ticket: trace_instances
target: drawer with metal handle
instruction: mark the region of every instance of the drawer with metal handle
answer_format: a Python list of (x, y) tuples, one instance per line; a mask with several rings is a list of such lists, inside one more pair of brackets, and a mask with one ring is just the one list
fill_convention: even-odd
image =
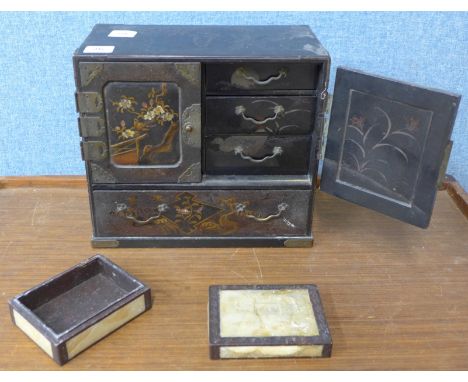
[(309, 63), (267, 62), (244, 62), (240, 63), (212, 63), (206, 64), (206, 95), (243, 93), (247, 94), (251, 92), (257, 93), (265, 90), (312, 91), (317, 89), (320, 69), (320, 64)]
[(253, 136), (237, 135), (235, 136), (215, 136), (207, 137), (205, 141), (205, 173), (213, 175), (277, 175), (306, 174), (308, 170), (310, 153), (310, 141), (313, 137), (300, 135), (292, 136)]
[(149, 191), (138, 190), (113, 191), (93, 191), (93, 200), (96, 210), (94, 216), (97, 235), (111, 237), (117, 236), (136, 237), (177, 237), (238, 236), (304, 236), (309, 231), (308, 208), (311, 194), (310, 190), (292, 190), (171, 190)]
[(249, 97), (245, 96), (241, 97), (206, 97), (205, 134), (243, 134), (247, 133), (273, 135), (308, 134), (314, 126), (317, 97), (307, 96)]

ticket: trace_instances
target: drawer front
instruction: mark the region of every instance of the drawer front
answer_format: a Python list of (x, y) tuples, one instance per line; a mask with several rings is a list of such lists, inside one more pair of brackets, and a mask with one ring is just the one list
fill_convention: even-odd
[(208, 134), (232, 134), (249, 133), (274, 135), (301, 134), (306, 134), (310, 132), (314, 124), (315, 114), (316, 98), (311, 96), (283, 96), (281, 97), (206, 97), (206, 106), (205, 131)]
[(308, 170), (310, 151), (311, 136), (250, 136), (241, 135), (237, 136), (214, 136), (207, 138), (205, 153), (205, 173), (215, 175), (279, 175), (306, 174)]
[(217, 64), (206, 64), (206, 90), (207, 94), (224, 94), (241, 93), (245, 91), (280, 90), (316, 90), (319, 76), (319, 65), (311, 63), (283, 63), (279, 62), (269, 63), (251, 63), (243, 62), (241, 63)]
[(188, 237), (235, 236), (257, 237), (306, 236), (309, 231), (309, 210), (311, 190), (230, 190), (174, 191), (93, 191), (95, 228), (97, 236), (118, 237), (175, 237), (179, 236)]

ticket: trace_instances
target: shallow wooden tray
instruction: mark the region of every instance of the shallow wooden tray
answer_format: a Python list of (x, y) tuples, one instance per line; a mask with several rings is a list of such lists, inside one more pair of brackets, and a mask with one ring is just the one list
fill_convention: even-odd
[(151, 308), (151, 292), (148, 287), (102, 255), (97, 255), (87, 260), (15, 297), (9, 302), (12, 321), (43, 350), (61, 366), (90, 346), (142, 313)]

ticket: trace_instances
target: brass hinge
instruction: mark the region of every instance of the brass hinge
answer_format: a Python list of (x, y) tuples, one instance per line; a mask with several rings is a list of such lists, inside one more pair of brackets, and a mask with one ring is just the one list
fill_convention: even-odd
[(80, 70), (80, 74), (81, 86), (85, 87), (89, 85), (100, 75), (103, 70), (104, 66), (102, 63), (85, 63), (81, 62), (79, 66)]
[(322, 116), (323, 120), (322, 128), (322, 132), (320, 141), (320, 145), (318, 153), (318, 160), (323, 160), (325, 156), (326, 145), (331, 111), (333, 96), (332, 94), (328, 94), (325, 104), (324, 111)]
[(443, 188), (443, 184), (447, 169), (453, 144), (453, 141), (449, 140), (449, 141), (445, 148), (444, 153), (443, 159), (440, 167), (439, 172), (437, 184), (438, 189), (442, 189)]
[(101, 161), (107, 158), (108, 152), (107, 146), (105, 142), (99, 141), (87, 141), (85, 142), (81, 142), (82, 159), (86, 161)]
[(74, 94), (76, 95), (76, 99), (77, 111), (81, 113), (97, 113), (103, 110), (103, 103), (102, 98), (100, 94), (95, 92), (78, 92)]
[(80, 117), (78, 120), (80, 132), (80, 136), (84, 138), (91, 137), (100, 137), (104, 135), (105, 129), (105, 124), (104, 119), (100, 117), (87, 116), (85, 117)]

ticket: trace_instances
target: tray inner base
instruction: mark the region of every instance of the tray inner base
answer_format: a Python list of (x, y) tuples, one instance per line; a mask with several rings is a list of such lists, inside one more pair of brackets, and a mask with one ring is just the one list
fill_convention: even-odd
[(90, 318), (110, 305), (126, 295), (128, 291), (119, 286), (113, 279), (105, 274), (98, 273), (69, 290), (35, 309), (33, 312), (49, 327), (58, 334), (63, 332)]

